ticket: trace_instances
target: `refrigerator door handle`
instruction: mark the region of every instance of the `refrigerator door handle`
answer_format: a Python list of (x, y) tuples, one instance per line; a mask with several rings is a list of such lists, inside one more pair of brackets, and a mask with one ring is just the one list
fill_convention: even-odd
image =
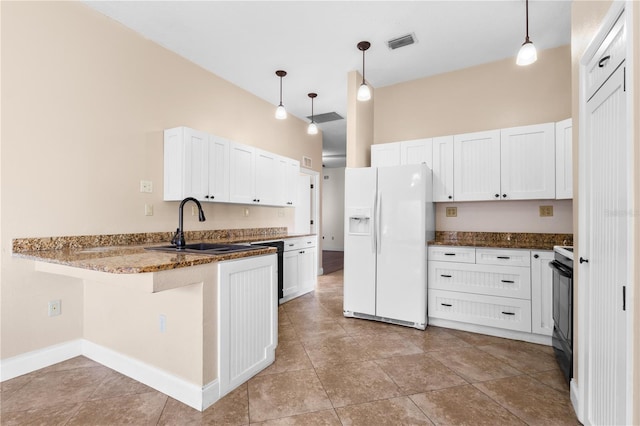
[(373, 218), (371, 225), (371, 232), (370, 230), (371, 238), (371, 245), (372, 253), (376, 253), (377, 249), (376, 242), (377, 242), (376, 227), (377, 220), (376, 213), (377, 205), (378, 201), (377, 196), (377, 192), (374, 196), (374, 202), (372, 218)]
[(377, 253), (380, 254), (381, 252), (381, 245), (382, 240), (381, 229), (381, 214), (382, 196), (381, 191), (377, 193), (376, 219), (375, 223), (376, 233), (376, 243)]

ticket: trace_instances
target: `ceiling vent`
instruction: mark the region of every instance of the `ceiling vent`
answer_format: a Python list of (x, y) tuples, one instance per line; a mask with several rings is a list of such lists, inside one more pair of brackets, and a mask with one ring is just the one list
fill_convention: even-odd
[(406, 46), (416, 43), (417, 41), (414, 33), (412, 33), (387, 41), (388, 48), (394, 50)]
[[(331, 113), (326, 113), (315, 115), (314, 114), (313, 121), (318, 124), (333, 121), (340, 120), (344, 118), (335, 112), (329, 112)], [(307, 116), (308, 119), (311, 119), (311, 116)]]

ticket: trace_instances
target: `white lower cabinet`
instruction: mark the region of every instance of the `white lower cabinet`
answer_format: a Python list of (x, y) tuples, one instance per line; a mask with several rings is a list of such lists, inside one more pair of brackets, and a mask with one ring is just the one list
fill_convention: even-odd
[(549, 262), (554, 260), (554, 251), (531, 251), (531, 280), (532, 324), (532, 332), (549, 336), (552, 336), (554, 327), (552, 307), (553, 307), (553, 274), (552, 270), (549, 266)]
[(448, 291), (438, 290), (429, 290), (428, 294), (429, 300), (429, 316), (474, 324), (526, 332), (531, 332), (531, 303), (527, 300)]
[(219, 264), (217, 281), (218, 285), (217, 303), (218, 321), (217, 337), (218, 363), (217, 367), (221, 397), (240, 385), (272, 363), (275, 358), (275, 351), (278, 340), (277, 332), (278, 328), (277, 273), (277, 256), (273, 254), (223, 262)]
[[(548, 266), (548, 261), (553, 259), (552, 251), (532, 251), (524, 249), (503, 249), (443, 246), (430, 246), (428, 266), (428, 314), (431, 322), (437, 325), (449, 326), (513, 338), (520, 338), (541, 343), (550, 343), (549, 338), (553, 329), (553, 321), (551, 317), (551, 270)], [(512, 332), (521, 333), (516, 336)], [(447, 321), (442, 325), (441, 320)]]
[(317, 247), (316, 236), (312, 237), (302, 237), (285, 240), (285, 245), (283, 257), (284, 268), (283, 277), (283, 302), (314, 290), (317, 282)]

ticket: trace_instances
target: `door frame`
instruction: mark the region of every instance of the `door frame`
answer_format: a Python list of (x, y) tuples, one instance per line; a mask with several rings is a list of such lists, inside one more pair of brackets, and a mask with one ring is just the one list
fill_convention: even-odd
[(305, 174), (310, 176), (310, 180), (313, 187), (311, 193), (310, 218), (315, 223), (311, 227), (310, 232), (316, 235), (317, 241), (317, 275), (323, 275), (322, 260), (322, 242), (319, 237), (321, 228), (321, 220), (320, 191), (319, 180), (320, 173), (314, 170), (302, 167), (300, 169), (300, 174)]
[[(626, 40), (626, 58), (625, 62), (628, 78), (626, 82), (627, 97), (626, 114), (626, 146), (628, 166), (628, 178), (629, 186), (627, 193), (630, 208), (635, 208), (633, 169), (634, 154), (633, 122), (634, 113), (633, 104), (633, 80), (634, 72), (633, 39), (633, 0), (614, 0), (595, 35), (580, 60), (579, 69), (579, 123), (578, 144), (579, 164), (585, 164), (584, 136), (586, 132), (586, 107), (589, 96), (587, 89), (587, 66), (621, 14), (625, 12)], [(586, 333), (587, 313), (584, 308), (587, 304), (587, 294), (578, 285), (577, 350), (578, 380), (571, 379), (571, 400), (579, 421), (584, 425), (588, 401), (584, 383), (588, 373), (586, 366), (586, 355), (588, 350)], [(633, 356), (634, 336), (635, 297), (634, 252), (634, 239), (632, 235), (628, 242), (628, 279), (626, 295), (627, 326), (626, 333), (626, 360), (628, 373), (626, 377), (626, 423), (631, 423), (633, 419), (633, 410), (634, 360)], [(587, 203), (579, 184), (584, 181), (586, 170), (579, 166), (578, 193), (578, 247), (575, 253), (577, 258), (585, 247), (583, 235), (586, 231), (584, 227), (587, 220)], [(631, 228), (635, 227), (635, 220), (631, 218)], [(577, 263), (578, 267), (578, 279), (582, 268)]]

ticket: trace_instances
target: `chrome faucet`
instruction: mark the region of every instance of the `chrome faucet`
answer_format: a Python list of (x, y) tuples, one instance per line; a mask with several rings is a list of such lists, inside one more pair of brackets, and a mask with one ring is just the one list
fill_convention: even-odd
[(199, 201), (192, 197), (188, 197), (183, 199), (179, 206), (179, 226), (176, 232), (171, 241), (171, 244), (175, 246), (178, 249), (183, 249), (186, 244), (184, 236), (183, 227), (183, 209), (185, 204), (189, 201), (195, 202), (198, 208), (199, 212), (199, 221), (202, 222), (206, 220), (202, 207)]

